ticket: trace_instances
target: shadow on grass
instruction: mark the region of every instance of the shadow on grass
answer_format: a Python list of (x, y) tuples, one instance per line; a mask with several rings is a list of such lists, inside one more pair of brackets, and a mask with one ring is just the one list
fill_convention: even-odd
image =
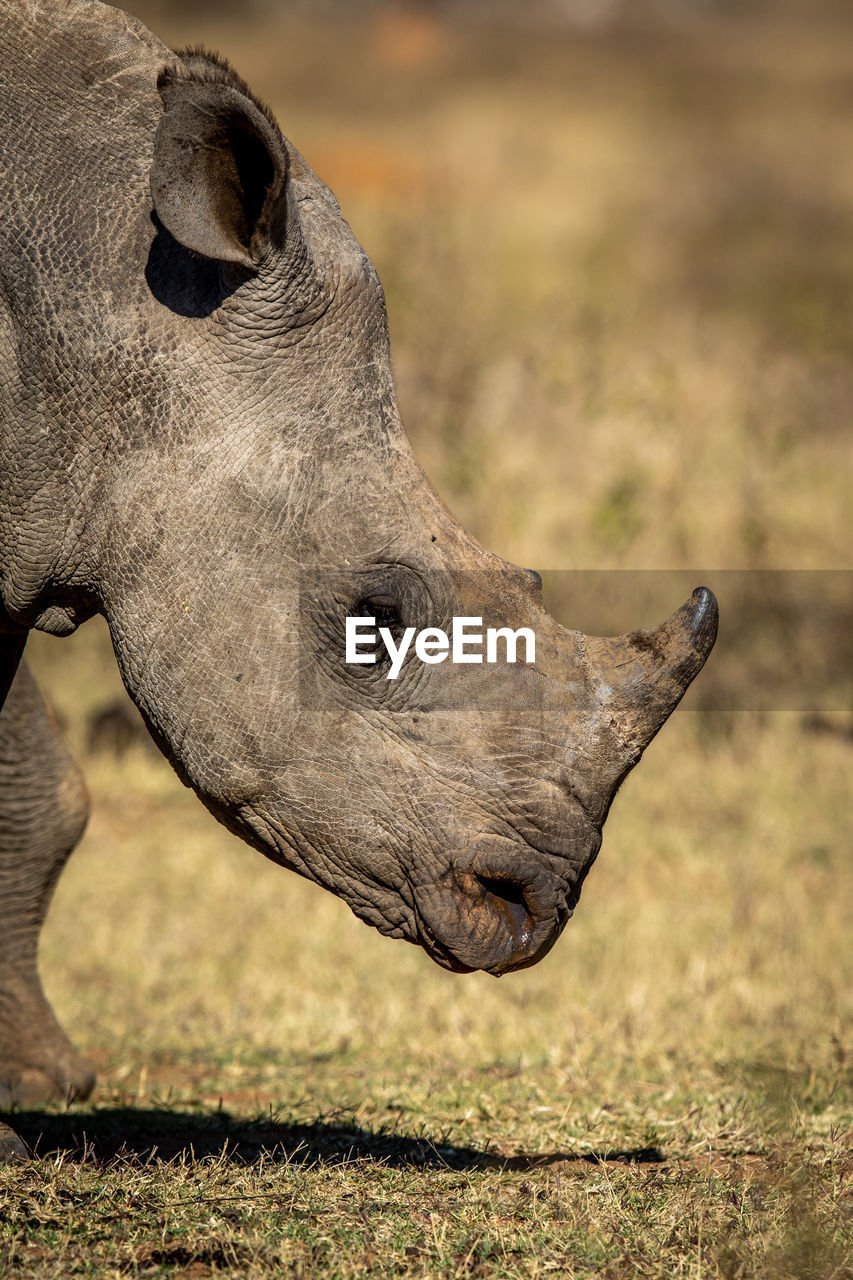
[(310, 1124), (284, 1123), (271, 1116), (255, 1119), (235, 1118), (225, 1110), (195, 1111), (129, 1107), (100, 1109), (87, 1113), (58, 1114), (34, 1110), (17, 1111), (6, 1119), (38, 1158), (62, 1152), (73, 1161), (107, 1163), (117, 1160), (138, 1163), (216, 1157), (248, 1165), (263, 1157), (283, 1163), (311, 1164), (339, 1164), (357, 1160), (373, 1161), (394, 1168), (445, 1168), (457, 1171), (487, 1170), (528, 1171), (571, 1163), (661, 1163), (666, 1158), (658, 1147), (581, 1153), (570, 1151), (504, 1155), (498, 1152), (448, 1144), (388, 1129), (368, 1130), (349, 1124), (319, 1120)]

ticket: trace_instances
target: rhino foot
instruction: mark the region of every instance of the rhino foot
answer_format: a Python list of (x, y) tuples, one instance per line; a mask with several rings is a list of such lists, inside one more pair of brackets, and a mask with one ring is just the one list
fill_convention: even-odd
[(0, 1166), (25, 1161), (30, 1158), (30, 1153), (24, 1143), (12, 1129), (0, 1121)]
[(69, 1101), (86, 1098), (94, 1087), (95, 1075), (93, 1067), (75, 1048), (60, 1026), (40, 989), (26, 992), (0, 987), (0, 1109), (13, 1105), (25, 1106), (48, 1101)]
[(90, 1063), (70, 1046), (70, 1052), (43, 1066), (15, 1060), (0, 1059), (0, 1109), (6, 1109), (12, 1106), (29, 1106), (33, 1104), (51, 1101), (71, 1101), (85, 1099), (91, 1093), (96, 1078), (94, 1070)]

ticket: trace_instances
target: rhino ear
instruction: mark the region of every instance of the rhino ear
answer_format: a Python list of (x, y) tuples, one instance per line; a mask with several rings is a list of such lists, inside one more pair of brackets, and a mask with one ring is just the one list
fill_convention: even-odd
[(221, 65), (209, 63), (210, 75), (180, 66), (161, 72), (158, 88), (165, 108), (156, 133), (150, 183), (155, 212), (169, 233), (185, 247), (209, 259), (235, 263), (255, 272), (280, 219), (276, 216), (287, 204), (283, 197), (288, 171), (287, 146), (272, 119), (248, 94), (236, 76), (232, 84)]

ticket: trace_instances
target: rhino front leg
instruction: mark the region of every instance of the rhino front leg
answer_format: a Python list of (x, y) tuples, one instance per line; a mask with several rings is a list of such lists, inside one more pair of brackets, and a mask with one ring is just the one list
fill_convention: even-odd
[(58, 729), (26, 665), (20, 662), (0, 714), (0, 1107), (56, 1098), (85, 1097), (94, 1085), (94, 1072), (63, 1032), (42, 990), (37, 964), (38, 938), (59, 873), (84, 830), (88, 813), (88, 797), (83, 779), (59, 735)]

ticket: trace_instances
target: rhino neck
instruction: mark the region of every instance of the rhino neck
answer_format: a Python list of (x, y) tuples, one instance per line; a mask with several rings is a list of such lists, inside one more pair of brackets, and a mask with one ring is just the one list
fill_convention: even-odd
[[(14, 178), (0, 187), (0, 349), (4, 379), (0, 397), (0, 627), (33, 627), (65, 635), (95, 610), (95, 554), (99, 473), (113, 427), (94, 402), (86, 369), (94, 360), (116, 384), (112, 319), (121, 304), (134, 242), (153, 233), (148, 226), (147, 171), (152, 133), (160, 108), (156, 90), (157, 68), (174, 55), (133, 18), (105, 5), (37, 0), (15, 6), (15, 19), (0, 28), (0, 116), (0, 170)], [(110, 244), (108, 265), (104, 259), (104, 243)]]

